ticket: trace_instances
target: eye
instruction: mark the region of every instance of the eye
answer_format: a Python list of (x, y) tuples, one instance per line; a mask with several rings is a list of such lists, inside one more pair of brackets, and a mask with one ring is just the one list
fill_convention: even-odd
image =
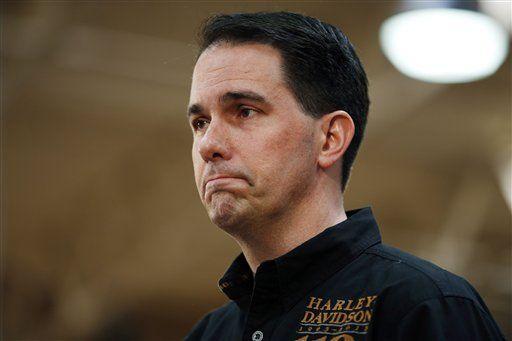
[(257, 112), (256, 110), (251, 108), (245, 107), (241, 107), (239, 111), (238, 115), (243, 118), (247, 118), (251, 116)]
[(192, 126), (195, 131), (198, 130), (203, 130), (206, 126), (208, 124), (208, 120), (207, 120), (203, 118), (199, 118), (194, 120), (193, 119)]

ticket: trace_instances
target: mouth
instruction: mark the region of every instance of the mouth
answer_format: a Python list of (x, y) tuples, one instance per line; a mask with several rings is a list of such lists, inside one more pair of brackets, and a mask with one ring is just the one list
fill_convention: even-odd
[(235, 176), (224, 175), (220, 175), (211, 178), (206, 181), (203, 187), (203, 191), (206, 202), (210, 202), (212, 194), (219, 191), (225, 191), (230, 192), (240, 190), (242, 186), (247, 185), (247, 180), (243, 178)]
[(245, 178), (235, 175), (223, 174), (220, 174), (207, 178), (205, 182), (204, 181), (203, 189), (211, 182), (220, 181), (223, 179), (238, 179), (245, 180)]

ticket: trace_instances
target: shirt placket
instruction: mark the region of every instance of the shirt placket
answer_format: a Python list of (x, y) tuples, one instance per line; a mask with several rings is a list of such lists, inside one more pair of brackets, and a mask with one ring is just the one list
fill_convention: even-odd
[(272, 332), (271, 327), (272, 324), (266, 323), (273, 317), (281, 313), (281, 304), (282, 300), (279, 283), (277, 268), (275, 262), (266, 262), (261, 264), (256, 273), (254, 281), (254, 285), (250, 305), (244, 330), (243, 341), (258, 341), (269, 340)]

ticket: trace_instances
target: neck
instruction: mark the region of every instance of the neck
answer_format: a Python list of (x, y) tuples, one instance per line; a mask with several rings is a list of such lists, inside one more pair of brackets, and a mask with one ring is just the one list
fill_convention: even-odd
[(332, 184), (328, 187), (318, 186), (303, 200), (298, 203), (295, 207), (291, 207), (283, 214), (269, 222), (265, 222), (265, 228), (263, 233), (251, 235), (250, 237), (240, 238), (235, 238), (241, 249), (253, 273), (254, 274), (261, 263), (267, 260), (274, 259), (283, 255), (322, 232), (327, 228), (347, 219), (343, 204), (343, 198), (341, 192), (335, 187), (336, 191), (326, 192), (324, 188), (333, 188)]

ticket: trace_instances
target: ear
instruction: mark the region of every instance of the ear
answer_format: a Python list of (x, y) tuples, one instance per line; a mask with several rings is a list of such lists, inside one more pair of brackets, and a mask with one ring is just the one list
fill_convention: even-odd
[(318, 163), (320, 167), (326, 169), (330, 167), (342, 157), (349, 145), (354, 135), (355, 127), (351, 117), (347, 112), (339, 110), (325, 115), (320, 118), (321, 122), (321, 128), (322, 132), (321, 139), (321, 148), (318, 159)]

